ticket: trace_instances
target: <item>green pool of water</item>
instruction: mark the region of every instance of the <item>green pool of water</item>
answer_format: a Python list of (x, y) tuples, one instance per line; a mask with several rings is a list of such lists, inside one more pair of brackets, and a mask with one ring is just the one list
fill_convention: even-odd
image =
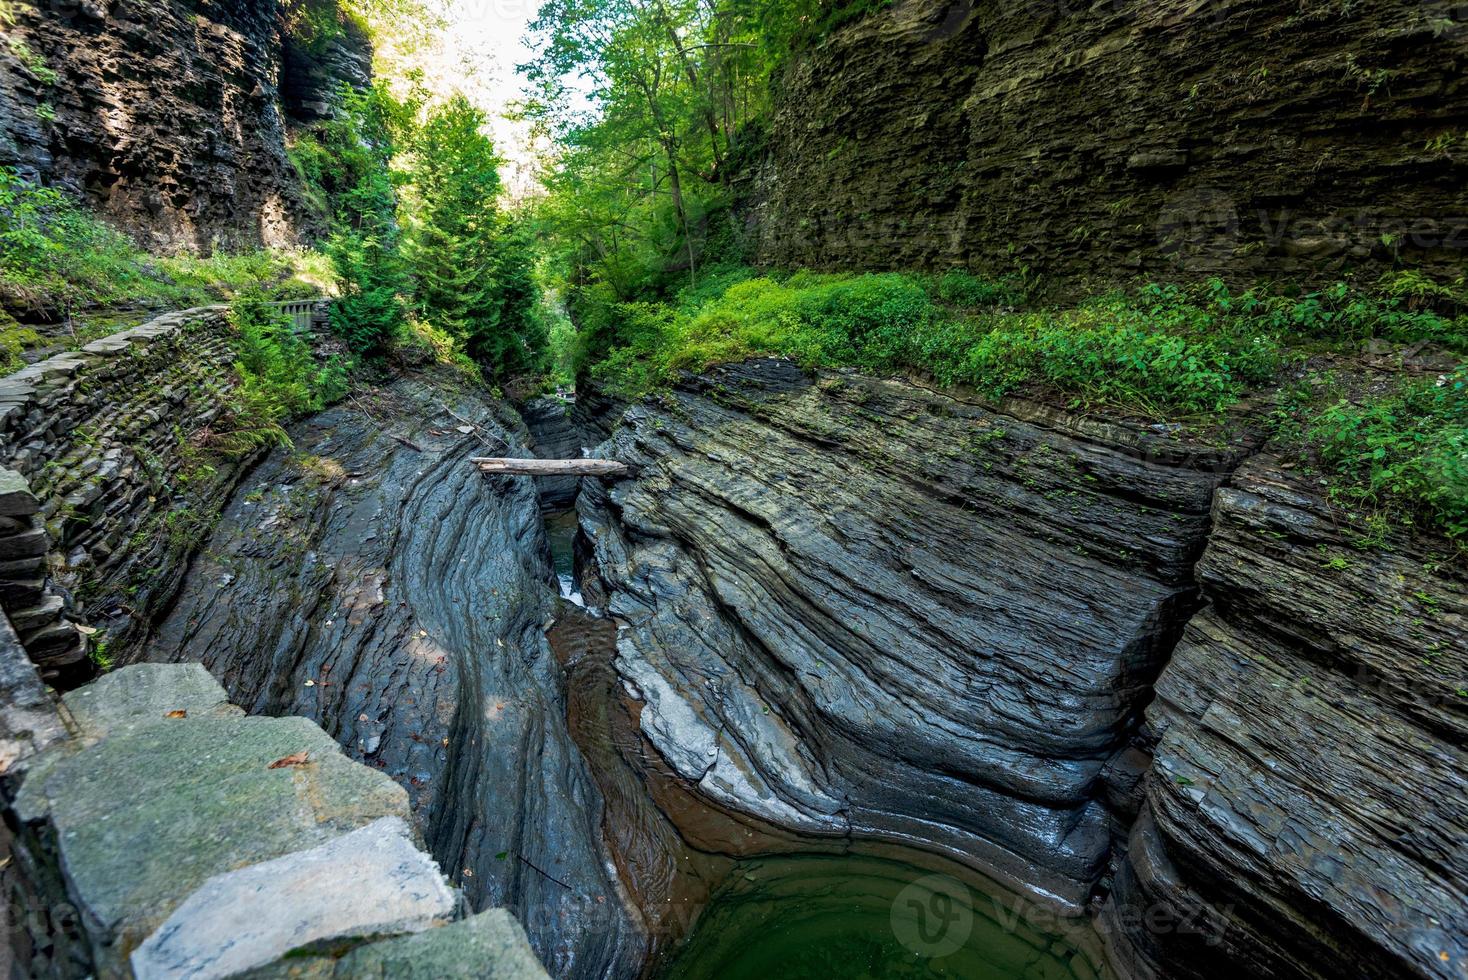
[(889, 978), (963, 978), (967, 980), (1088, 980), (1105, 977), (1088, 923), (1050, 916), (1029, 901), (899, 861), (876, 857), (810, 855), (744, 861), (714, 894), (685, 941), (666, 955), (655, 974), (663, 980), (882, 980)]

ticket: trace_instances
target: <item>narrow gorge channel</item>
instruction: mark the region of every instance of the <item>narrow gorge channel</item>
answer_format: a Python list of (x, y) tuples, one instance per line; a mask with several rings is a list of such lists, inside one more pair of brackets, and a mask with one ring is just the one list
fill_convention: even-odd
[(0, 909), (0, 980), (1338, 980), (1468, 980), (1468, 47), (1466, 0), (1169, 0), (1063, 3), (926, 0), (533, 0), (0, 0)]
[[(1288, 674), (1296, 645), (1329, 637), (1346, 594), (1305, 599), (1238, 578), (1279, 561), (1275, 541), (1329, 533), (1289, 475), (1273, 469), (1247, 412), (1211, 439), (1014, 400), (999, 409), (909, 383), (759, 359), (687, 379), (665, 400), (618, 406), (592, 392), (575, 409), (536, 403), (521, 410), (431, 378), (404, 379), (298, 423), (292, 451), (276, 451), (246, 476), (143, 649), (154, 662), (199, 659), (252, 714), (303, 714), (404, 788), (430, 851), (474, 908), (508, 907), (554, 976), (651, 978), (1226, 976), (1231, 961), (1321, 954), (1290, 919), (1257, 920), (1272, 875), (1300, 873), (1266, 846), (1254, 859), (1276, 872), (1246, 872), (1247, 829), (1357, 791), (1372, 739), (1407, 745), (1432, 715), (1394, 714), (1342, 674), (1362, 752), (1311, 770), (1309, 796), (1288, 767), (1261, 771), (1216, 762), (1272, 723), (1252, 681), (1203, 679), (1234, 660), (1209, 648), (1228, 629)], [(567, 487), (481, 474), (466, 463), (475, 454), (568, 456), (586, 450), (628, 462), (631, 475)], [(1397, 880), (1444, 930), (1425, 945), (1443, 945), (1460, 914), (1426, 863), (1403, 865), (1392, 847), (1362, 831), (1355, 839), (1371, 861), (1397, 862)], [(1234, 772), (1253, 772), (1247, 824), (1203, 791)], [(1251, 594), (1256, 608), (1314, 603), (1282, 614), (1299, 632), (1281, 641), (1232, 596)], [(1451, 836), (1451, 760), (1424, 775), (1423, 794), (1438, 792)], [(1314, 735), (1273, 734), (1275, 758), (1299, 757)], [(1404, 560), (1398, 589), (1421, 592), (1428, 573)], [(1425, 629), (1446, 630), (1462, 612), (1448, 603)], [(1227, 891), (1212, 892), (1204, 861), (1226, 869)], [(1329, 845), (1301, 842), (1307, 864)]]

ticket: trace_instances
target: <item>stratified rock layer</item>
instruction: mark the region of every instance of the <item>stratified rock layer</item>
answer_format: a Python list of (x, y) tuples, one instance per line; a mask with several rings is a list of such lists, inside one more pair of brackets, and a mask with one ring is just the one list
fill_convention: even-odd
[(114, 655), (125, 657), (139, 633), (170, 600), (188, 559), (250, 458), (216, 458), (204, 467), (194, 458), (204, 436), (223, 418), (235, 379), (232, 331), (222, 306), (173, 313), (28, 366), (0, 380), (0, 602), (30, 656), (51, 676), (73, 683), (86, 669), (85, 646), (69, 619), (103, 628)]
[(401, 381), (370, 397), (360, 396), (293, 427), (294, 452), (274, 452), (245, 482), (192, 567), (176, 605), (158, 627), (146, 655), (159, 661), (201, 658), (250, 713), (304, 715), (318, 721), (355, 757), (391, 776), (409, 790), (412, 811), (432, 851), (475, 908), (506, 905), (522, 919), (538, 953), (558, 977), (623, 975), (639, 964), (644, 940), (626, 915), (600, 839), (601, 800), (567, 731), (560, 671), (543, 636), (556, 596), (535, 488), (521, 477), (484, 478), (467, 460), (476, 455), (524, 454), (516, 425), (476, 395), (452, 394), (421, 380)]
[[(320, 219), (303, 205), (298, 178), (285, 155), (286, 121), (279, 106), (281, 4), (271, 0), (50, 0), (7, 4), (16, 21), (4, 28), (9, 45), (0, 45), (0, 166), (15, 167), (23, 176), (67, 189), (150, 249), (170, 251), (293, 245), (316, 236)], [(329, 41), (308, 61), (293, 43), (287, 82), (289, 109), (307, 122), (326, 112), (339, 84), (365, 85), (371, 55), (358, 31)], [(312, 2), (327, 17), (335, 16), (334, 2)]]
[(593, 540), (599, 585), (586, 592), (620, 619), (617, 668), (642, 701), (641, 730), (678, 773), (723, 805), (811, 834), (871, 834), (946, 850), (1072, 905), (1083, 903), (1103, 871), (1112, 827), (1103, 798), (1108, 763), (1124, 746), (1195, 596), (1190, 567), (1203, 546), (1212, 492), (1243, 449), (1188, 447), (1159, 433), (1016, 405), (1005, 415), (903, 383), (826, 373), (812, 378), (785, 361), (758, 361), (716, 370), (657, 405), (635, 405), (600, 454), (633, 464), (637, 479), (582, 492), (583, 524)]
[[(1322, 503), (1318, 487), (1263, 455), (1249, 462), (1217, 496), (1214, 531), (1198, 573), (1212, 605), (1190, 622), (1146, 716), (1156, 755), (1143, 813), (1132, 833), (1128, 859), (1102, 919), (1124, 959), (1142, 974), (1169, 978), (1280, 977), (1463, 977), (1468, 974), (1468, 751), (1468, 579), (1446, 542), (1392, 540), (1385, 549), (1359, 551), (1350, 545), (1349, 529)], [(1148, 909), (1159, 909), (1161, 928), (1145, 928)]]
[(1392, 269), (1400, 257), (1453, 278), (1460, 273), (1468, 226), (1462, 194), (1468, 147), (1458, 136), (1468, 124), (1468, 7), (1456, 0), (1115, 0), (1111, 2), (906, 0), (862, 5), (872, 12), (795, 57), (779, 81), (766, 152), (747, 175), (750, 223), (758, 256), (778, 265), (840, 268), (973, 266), (993, 273), (1042, 270), (1057, 282), (1125, 281), (1134, 276), (1331, 279), (1347, 270)]

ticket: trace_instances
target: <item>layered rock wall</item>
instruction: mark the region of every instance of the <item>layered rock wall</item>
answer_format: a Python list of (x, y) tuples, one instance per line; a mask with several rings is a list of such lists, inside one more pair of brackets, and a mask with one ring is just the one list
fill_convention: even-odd
[[(1124, 960), (1141, 976), (1205, 978), (1253, 975), (1461, 978), (1468, 969), (1468, 811), (1463, 789), (1468, 759), (1468, 579), (1450, 544), (1395, 536), (1383, 550), (1361, 552), (1311, 482), (1267, 455), (1247, 463), (1215, 498), (1213, 534), (1197, 573), (1211, 605), (1190, 621), (1148, 711), (1144, 735), (1154, 759), (1141, 814), (1131, 833), (1127, 861), (1102, 917)], [(1182, 912), (1195, 928), (1145, 928), (1147, 908), (1172, 927)]]
[(633, 405), (598, 453), (633, 464), (632, 478), (584, 488), (579, 506), (592, 550), (584, 592), (618, 622), (616, 670), (636, 701), (642, 736), (681, 780), (713, 804), (807, 835), (883, 837), (950, 853), (1071, 908), (1089, 906), (1123, 976), (1210, 980), (1237, 977), (1461, 977), (1468, 964), (1468, 815), (1461, 790), (1468, 767), (1468, 590), (1459, 555), (1446, 541), (1394, 531), (1372, 548), (1323, 497), (1319, 478), (1270, 454), (1241, 416), (1208, 443), (1190, 443), (1172, 426), (1142, 426), (1016, 402), (988, 407), (901, 382), (825, 373), (808, 376), (785, 362), (761, 361), (718, 369), (658, 401)]
[(224, 308), (213, 307), (166, 315), (136, 328), (33, 365), (0, 381), (0, 479), (7, 491), (0, 495), (0, 603), (36, 662), (49, 672), (72, 671), (84, 658), (84, 644), (70, 620), (119, 627), (119, 641), (170, 594), (185, 559), (207, 527), (243, 461), (205, 457), (197, 437), (224, 412), (226, 393), (235, 382), (231, 334)]
[(1375, 276), (1399, 259), (1456, 277), (1468, 246), (1468, 212), (1460, 191), (1468, 171), (1468, 82), (1468, 7), (1456, 0), (1329, 2), (1325, 0), (1112, 0), (1087, 4), (1060, 0), (900, 0), (835, 33), (812, 51), (793, 59), (779, 86), (764, 159), (745, 179), (756, 254), (767, 263), (824, 267), (970, 267), (998, 274), (1027, 269), (1072, 286), (1122, 281), (1134, 276), (1324, 279), (1355, 269)]
[[(573, 411), (574, 405), (555, 397), (541, 396), (528, 400), (519, 410), (533, 441), (531, 448), (538, 457), (554, 459), (579, 458), (582, 448), (582, 433), (575, 420)], [(543, 508), (547, 510), (562, 510), (571, 507), (579, 490), (581, 478), (569, 476), (565, 477), (543, 477), (536, 480)]]
[(846, 373), (809, 376), (787, 361), (759, 361), (718, 369), (659, 405), (635, 405), (600, 454), (631, 463), (639, 475), (604, 491), (588, 484), (579, 504), (595, 550), (596, 582), (585, 589), (622, 622), (616, 667), (641, 701), (641, 731), (684, 779), (721, 805), (814, 835), (865, 835), (917, 843), (963, 857), (1072, 907), (1082, 906), (1103, 872), (1115, 829), (1107, 787), (1181, 624), (1197, 600), (1190, 567), (1204, 546), (1212, 492), (1249, 447), (1184, 445), (1143, 427), (1113, 426), (1017, 403), (1004, 415), (948, 395)]
[[(65, 189), (151, 250), (208, 252), (216, 247), (290, 246), (317, 236), (317, 219), (303, 206), (297, 177), (285, 154), (287, 122), (280, 104), (282, 45), (279, 0), (42, 0), (7, 4), (16, 14), (0, 47), (0, 165)], [(326, 112), (340, 83), (363, 84), (371, 55), (361, 34), (350, 33), (325, 45), (328, 56), (306, 64), (296, 52), (287, 78), (290, 107), (303, 122)]]

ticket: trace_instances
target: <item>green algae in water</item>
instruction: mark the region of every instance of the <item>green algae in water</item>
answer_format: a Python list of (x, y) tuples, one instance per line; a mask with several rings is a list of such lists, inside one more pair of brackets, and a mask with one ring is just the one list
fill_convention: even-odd
[(1044, 918), (1052, 932), (1042, 932), (1025, 919), (1035, 905), (905, 863), (875, 857), (809, 855), (743, 861), (716, 891), (685, 942), (668, 954), (656, 975), (664, 980), (911, 980), (958, 978), (965, 980), (1087, 980), (1105, 976), (1097, 954), (1077, 946), (1094, 936), (1088, 923)]

